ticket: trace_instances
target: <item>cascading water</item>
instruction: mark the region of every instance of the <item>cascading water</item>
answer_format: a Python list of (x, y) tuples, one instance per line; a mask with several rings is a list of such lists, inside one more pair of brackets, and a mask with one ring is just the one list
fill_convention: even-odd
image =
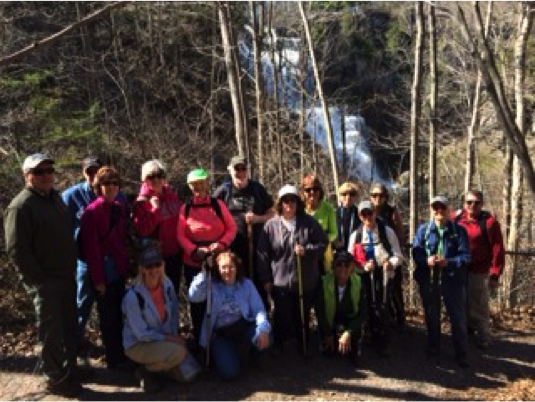
[[(346, 141), (346, 169), (349, 177), (362, 181), (378, 181), (388, 184), (392, 184), (382, 178), (369, 151), (366, 141), (368, 130), (365, 120), (360, 114), (347, 114), (348, 105), (329, 107), (329, 109), (338, 163), (340, 167), (343, 157), (342, 125), (341, 120), (343, 115)], [(282, 82), (278, 89), (279, 100), (295, 113), (300, 113), (299, 86), (299, 55), (300, 38), (279, 37), (273, 29), (272, 36), (276, 51), (274, 57), (277, 67), (281, 65), (280, 78)], [(308, 102), (305, 109), (306, 117), (306, 131), (323, 149), (327, 149), (327, 141), (325, 133), (325, 124), (320, 104), (318, 100), (315, 104)], [(262, 72), (266, 88), (270, 94), (274, 93), (273, 65), (269, 51), (263, 50), (261, 54)], [(242, 38), (238, 41), (243, 64), (250, 75), (254, 77), (254, 56), (246, 41)], [(304, 85), (309, 94), (314, 94), (314, 80), (310, 71)], [(246, 30), (252, 33), (251, 26), (245, 25)], [(269, 45), (271, 39), (268, 35), (264, 35)]]

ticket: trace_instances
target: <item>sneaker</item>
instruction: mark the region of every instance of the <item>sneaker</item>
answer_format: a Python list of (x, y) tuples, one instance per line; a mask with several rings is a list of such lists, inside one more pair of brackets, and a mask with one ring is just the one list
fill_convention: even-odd
[(73, 398), (79, 395), (84, 389), (80, 383), (68, 376), (60, 381), (48, 380), (45, 387), (47, 392), (67, 398)]
[(140, 383), (140, 387), (142, 388), (144, 392), (149, 393), (156, 393), (162, 389), (162, 385), (155, 374), (150, 372), (144, 367), (140, 367), (136, 370), (135, 374)]
[(470, 367), (470, 365), (467, 360), (466, 354), (464, 353), (458, 353), (455, 358), (455, 361), (460, 368), (466, 369)]

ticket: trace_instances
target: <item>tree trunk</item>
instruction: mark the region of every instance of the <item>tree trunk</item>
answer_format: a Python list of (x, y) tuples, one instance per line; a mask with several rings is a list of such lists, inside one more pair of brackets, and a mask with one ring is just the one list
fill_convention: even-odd
[(241, 108), (239, 96), (239, 86), (238, 82), (239, 78), (235, 68), (235, 64), (233, 60), (233, 52), (231, 48), (231, 42), (229, 28), (229, 23), (225, 9), (229, 5), (224, 2), (218, 2), (217, 5), (220, 23), (220, 27), (222, 39), (230, 93), (234, 117), (236, 141), (239, 154), (245, 156), (244, 141), (245, 134), (243, 128)]
[[(519, 30), (515, 45), (515, 79), (514, 84), (516, 111), (516, 125), (521, 133), (525, 135), (524, 118), (524, 86), (526, 66), (526, 54), (527, 43), (533, 20), (532, 5), (526, 2), (522, 4), (522, 10), (519, 19)], [(511, 220), (507, 244), (507, 249), (516, 253), (519, 243), (519, 233), (521, 225), (523, 189), (523, 173), (522, 164), (519, 158), (515, 155), (513, 159), (513, 168), (511, 192)], [(504, 275), (504, 295), (508, 295), (507, 306), (515, 305), (518, 300), (517, 293), (518, 278), (516, 276), (516, 255), (514, 254), (506, 259), (506, 265)]]
[[(251, 17), (253, 33), (253, 47), (254, 61), (255, 83), (256, 107), (257, 129), (257, 141), (258, 163), (259, 182), (264, 182), (264, 161), (263, 142), (262, 119), (262, 99), (263, 95), (262, 90), (261, 56), (262, 36), (262, 32), (260, 32), (256, 10), (255, 2), (251, 1), (250, 0), (249, 5), (251, 12)], [(264, 3), (260, 3), (260, 7), (264, 7)]]
[(437, 126), (436, 109), (437, 97), (438, 79), (436, 66), (437, 62), (436, 47), (436, 25), (435, 6), (429, 2), (428, 6), (429, 36), (429, 45), (430, 43), (429, 54), (430, 61), (429, 68), (430, 82), (431, 86), (430, 91), (430, 113), (429, 140), (429, 196), (431, 200), (436, 194), (437, 179), (436, 148), (436, 136)]
[[(502, 126), (505, 134), (507, 135), (511, 149), (521, 162), (533, 197), (535, 194), (535, 172), (531, 158), (523, 134), (519, 129), (505, 95), (504, 85), (499, 75), (493, 53), (491, 52), (487, 41), (484, 35), (484, 30), (478, 2), (474, 2), (476, 34), (475, 38), (471, 33), (462, 8), (459, 3), (457, 8), (461, 26), (473, 53), (486, 85), (487, 91), (495, 109), (498, 120)], [(530, 2), (525, 6), (531, 8)]]
[[(479, 130), (480, 110), (481, 85), (482, 77), (481, 71), (478, 70), (476, 84), (472, 106), (472, 116), (470, 125), (468, 129), (468, 134), (466, 152), (466, 170), (464, 190), (465, 193), (470, 190), (473, 186), (474, 163), (475, 155), (475, 142), (476, 134)], [(485, 24), (485, 36), (487, 38), (490, 27), (490, 22), (492, 14), (493, 1), (488, 2), (488, 7)]]
[(305, 151), (304, 144), (306, 125), (306, 94), (307, 62), (307, 54), (305, 46), (305, 39), (304, 34), (302, 31), (300, 44), (299, 63), (299, 78), (300, 86), (299, 90), (300, 98), (300, 108), (301, 112), (299, 118), (300, 151), (300, 177), (303, 177), (305, 173)]
[(275, 137), (277, 152), (277, 161), (279, 180), (281, 188), (285, 183), (282, 149), (282, 141), (280, 129), (280, 110), (279, 87), (279, 79), (275, 54), (275, 42), (272, 25), (273, 23), (273, 1), (270, 5), (268, 26), (270, 37), (270, 55), (272, 67), (275, 107)]
[[(423, 2), (415, 2), (416, 12), (416, 17), (417, 33), (415, 50), (414, 77), (411, 93), (411, 114), (410, 121), (411, 127), (410, 131), (411, 139), (410, 170), (410, 220), (409, 225), (410, 239), (414, 239), (418, 222), (418, 148), (419, 134), (418, 121), (420, 117), (421, 104), (420, 101), (420, 93), (422, 69), (423, 41), (424, 33)], [(410, 288), (410, 297), (411, 307), (413, 307), (415, 296), (415, 288), (414, 281), (411, 281)], [(413, 271), (414, 266), (410, 267)]]
[(309, 49), (311, 59), (311, 63), (315, 78), (319, 98), (321, 103), (324, 120), (325, 129), (330, 156), (333, 176), (333, 183), (338, 200), (338, 194), (337, 190), (339, 186), (338, 181), (338, 171), (334, 143), (334, 139), (328, 107), (323, 94), (322, 85), (320, 79), (315, 56), (308, 20), (301, 1), (298, 2), (302, 18)]

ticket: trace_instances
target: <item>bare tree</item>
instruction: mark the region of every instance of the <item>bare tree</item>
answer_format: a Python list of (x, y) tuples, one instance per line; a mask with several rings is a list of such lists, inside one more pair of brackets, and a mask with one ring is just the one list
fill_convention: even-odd
[(308, 44), (311, 61), (311, 65), (314, 73), (317, 92), (321, 103), (324, 120), (325, 132), (330, 155), (333, 175), (333, 182), (336, 194), (338, 198), (338, 193), (336, 190), (339, 187), (338, 182), (338, 168), (336, 158), (334, 143), (334, 139), (328, 107), (324, 96), (315, 56), (309, 24), (302, 2), (299, 0), (299, 7), (301, 14), (306, 37)]
[[(415, 2), (416, 14), (416, 22), (417, 30), (415, 46), (414, 76), (411, 93), (411, 112), (410, 123), (411, 127), (410, 134), (411, 139), (410, 158), (410, 212), (409, 235), (412, 240), (415, 236), (418, 222), (418, 189), (419, 185), (418, 178), (418, 158), (419, 160), (418, 150), (419, 132), (418, 121), (420, 117), (421, 108), (420, 93), (421, 86), (423, 45), (424, 33), (424, 27), (423, 2)], [(413, 303), (415, 291), (413, 281), (411, 281), (410, 292), (411, 298), (411, 303)]]
[[(470, 125), (468, 129), (466, 152), (466, 170), (464, 190), (466, 192), (472, 187), (475, 161), (474, 163), (475, 155), (475, 142), (476, 134), (479, 130), (480, 112), (481, 85), (482, 77), (481, 71), (478, 70), (477, 77), (476, 86), (474, 90), (474, 95), (472, 105), (472, 115)], [(485, 37), (487, 37), (489, 32), (492, 13), (493, 2), (489, 0), (485, 24)]]
[(437, 183), (436, 174), (437, 170), (436, 159), (436, 138), (437, 124), (436, 109), (437, 97), (438, 79), (436, 66), (437, 62), (436, 47), (437, 47), (436, 32), (436, 25), (435, 6), (429, 2), (428, 7), (429, 35), (429, 57), (430, 61), (429, 65), (430, 85), (430, 99), (429, 103), (430, 107), (429, 144), (429, 195), (430, 199), (434, 197), (436, 193), (436, 187)]

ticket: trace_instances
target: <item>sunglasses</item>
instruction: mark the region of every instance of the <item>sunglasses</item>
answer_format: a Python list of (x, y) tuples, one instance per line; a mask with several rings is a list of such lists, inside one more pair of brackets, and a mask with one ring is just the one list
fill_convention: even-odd
[(55, 168), (51, 167), (47, 168), (37, 168), (30, 170), (30, 173), (36, 176), (41, 176), (47, 174), (54, 174), (55, 172)]
[(159, 179), (163, 179), (165, 178), (165, 174), (163, 173), (157, 173), (153, 174), (146, 176), (146, 179), (149, 180)]
[(352, 191), (350, 192), (346, 192), (340, 193), (340, 195), (346, 197), (344, 196), (349, 196), (354, 197), (358, 194), (357, 193)]
[(89, 176), (92, 176), (96, 175), (99, 169), (100, 168), (90, 168), (86, 170), (86, 174)]
[(283, 197), (281, 200), (282, 203), (288, 204), (293, 203), (297, 203), (297, 201), (295, 197)]
[(154, 263), (153, 263), (143, 266), (143, 268), (148, 270), (152, 269), (159, 268), (162, 266), (162, 262), (156, 262)]
[(432, 206), (431, 204), (431, 209), (432, 207), (433, 211), (445, 210), (448, 208), (445, 205), (441, 204), (433, 204)]
[(473, 205), (474, 205), (476, 206), (481, 205), (481, 201), (477, 200), (466, 200), (465, 203), (470, 206)]
[(363, 210), (365, 211), (360, 212), (361, 215), (366, 218), (366, 217), (370, 217), (373, 216), (373, 212), (368, 210)]
[(373, 193), (369, 195), (371, 196), (369, 197), (376, 198), (385, 197), (385, 194), (383, 193)]
[(234, 169), (234, 171), (239, 172), (245, 172), (247, 171), (247, 167), (243, 166), (235, 166)]
[(305, 187), (304, 192), (308, 194), (314, 192), (320, 192), (321, 189), (318, 187), (312, 187), (310, 188), (306, 188)]
[(99, 184), (102, 186), (106, 186), (104, 187), (111, 186), (119, 186), (119, 182), (117, 181), (113, 181), (113, 180), (111, 181), (104, 181)]

